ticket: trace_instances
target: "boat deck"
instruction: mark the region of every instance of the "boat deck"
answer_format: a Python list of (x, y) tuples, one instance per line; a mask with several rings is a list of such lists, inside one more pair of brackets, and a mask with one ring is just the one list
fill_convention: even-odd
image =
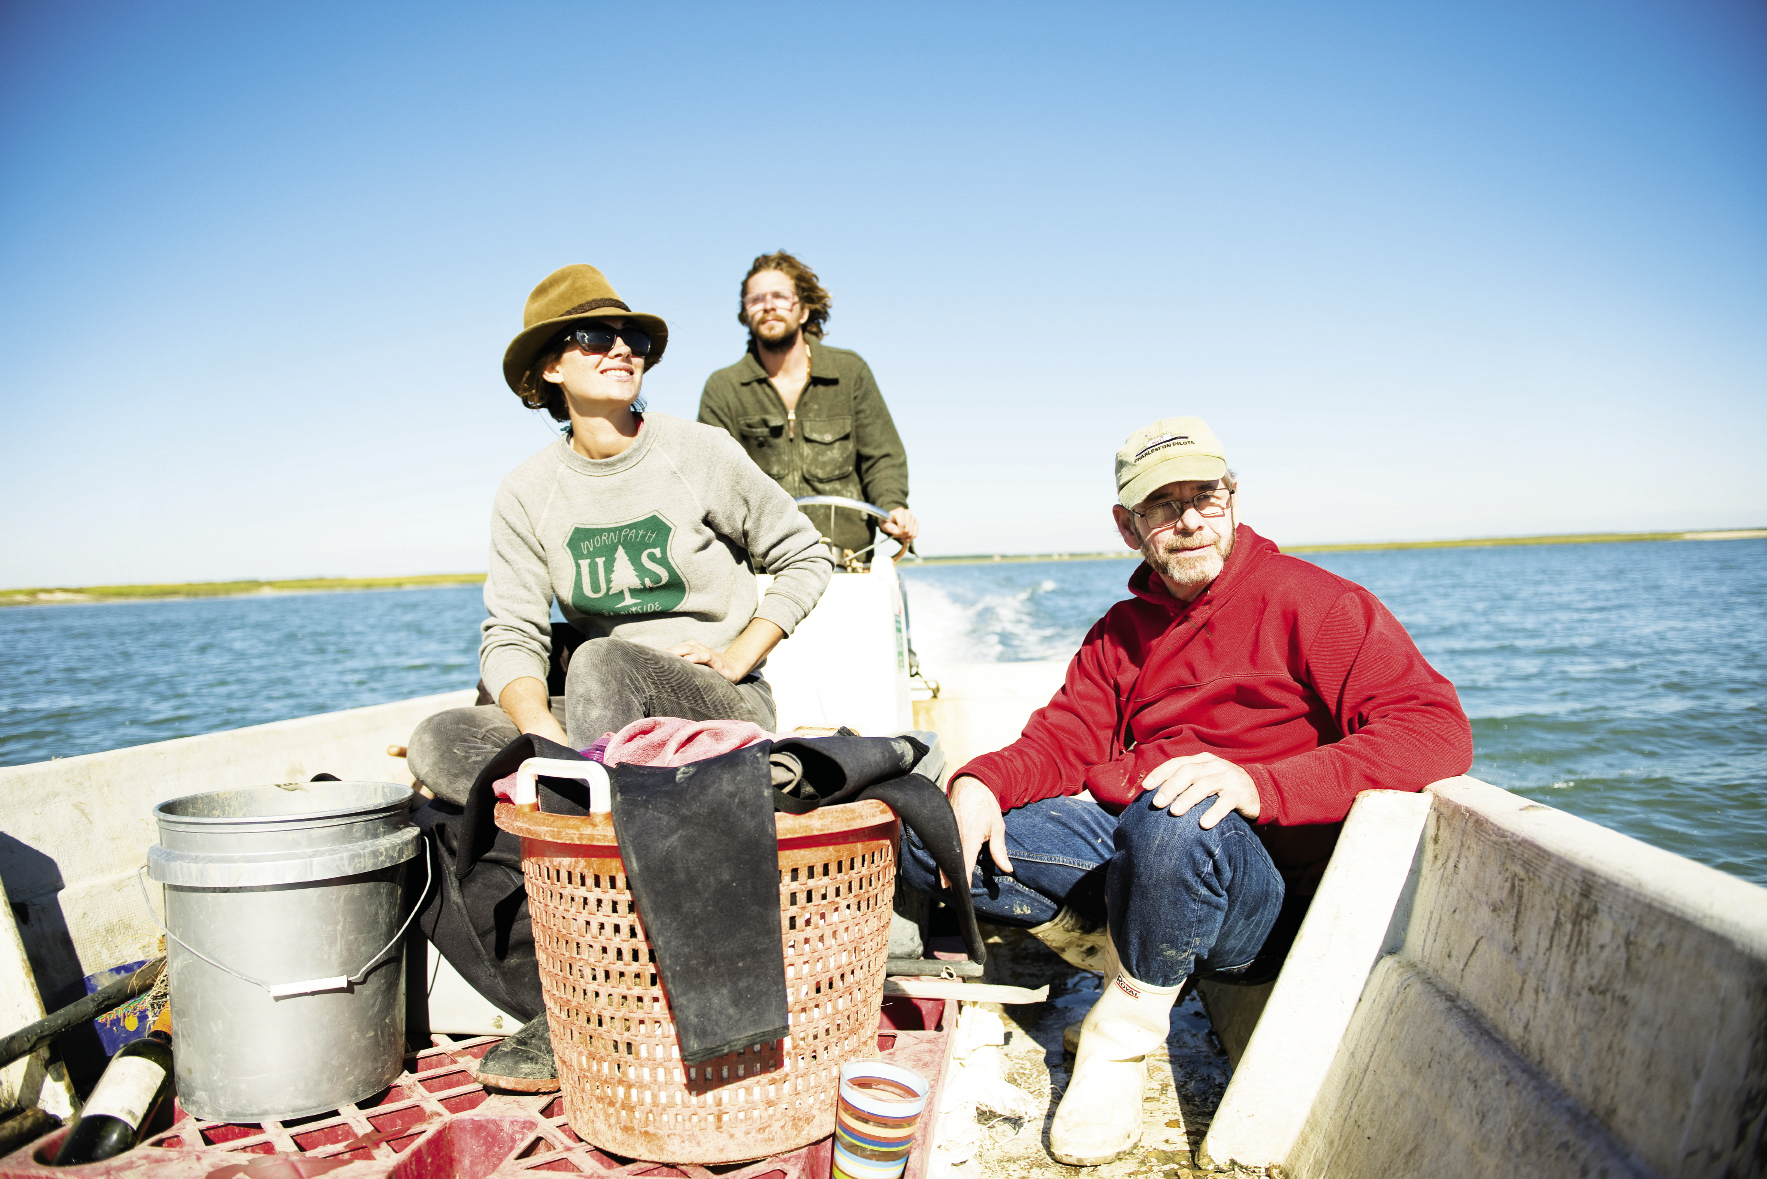
[[(1057, 1162), (1048, 1153), (1049, 1125), (1070, 1077), (1073, 1057), (1062, 1049), (1064, 1028), (1082, 1018), (1099, 996), (1099, 977), (1067, 965), (1023, 930), (983, 926), (989, 953), (984, 981), (1033, 988), (1049, 986), (1049, 999), (1036, 1005), (982, 1005), (1000, 1016), (1007, 1033), (998, 1061), (972, 1058), (951, 1072), (960, 1079), (976, 1064), (1029, 1096), (1029, 1117), (965, 1102), (954, 1109), (949, 1101), (939, 1123), (939, 1152), (949, 1164), (948, 1179), (1072, 1179), (1083, 1171)], [(1120, 1176), (1227, 1179), (1237, 1175), (1265, 1175), (1265, 1170), (1209, 1169), (1194, 1162), (1231, 1075), (1228, 1058), (1194, 992), (1175, 1009), (1164, 1056), (1148, 1060), (1141, 1140), (1137, 1147), (1110, 1164), (1083, 1170), (1089, 1179), (1115, 1179)], [(953, 1098), (980, 1087), (959, 1079), (947, 1079)]]
[[(171, 1125), (120, 1157), (79, 1167), (55, 1168), (45, 1165), (67, 1131), (60, 1128), (0, 1160), (0, 1179), (129, 1175), (143, 1179), (292, 1179), (333, 1173), (337, 1179), (504, 1179), (540, 1172), (608, 1177), (641, 1175), (658, 1179), (820, 1179), (826, 1179), (831, 1165), (832, 1136), (788, 1154), (738, 1166), (669, 1165), (614, 1157), (581, 1140), (567, 1124), (559, 1094), (519, 1095), (488, 1092), (472, 1072), (478, 1059), (501, 1038), (483, 1037), (455, 1040), (437, 1035), (435, 1047), (407, 1058), (405, 1071), (390, 1088), (365, 1101), (292, 1123), (233, 1124), (200, 1120), (179, 1108)], [(878, 1035), (878, 1057), (920, 1072), (940, 1084), (950, 1041), (945, 1000), (886, 998)], [(922, 1119), (904, 1179), (923, 1179), (931, 1159), (935, 1118)]]

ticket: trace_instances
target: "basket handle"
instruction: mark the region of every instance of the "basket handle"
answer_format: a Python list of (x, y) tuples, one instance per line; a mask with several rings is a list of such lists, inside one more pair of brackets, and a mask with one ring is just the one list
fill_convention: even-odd
[(611, 787), (608, 772), (602, 763), (594, 761), (573, 761), (545, 758), (529, 758), (517, 769), (512, 801), (518, 809), (539, 811), (537, 778), (541, 776), (581, 780), (589, 786), (590, 796), (589, 813), (606, 813), (611, 811)]

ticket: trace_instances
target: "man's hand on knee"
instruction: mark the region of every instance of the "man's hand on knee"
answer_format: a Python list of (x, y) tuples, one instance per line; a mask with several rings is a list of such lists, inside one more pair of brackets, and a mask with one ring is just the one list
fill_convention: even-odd
[[(994, 864), (1003, 872), (1011, 874), (1013, 868), (1006, 850), (1004, 818), (997, 799), (983, 783), (974, 777), (961, 776), (952, 783), (949, 798), (957, 821), (965, 870), (965, 883), (972, 879), (982, 843), (988, 843)], [(948, 889), (952, 884), (941, 870), (941, 883)]]
[(1209, 752), (1172, 758), (1149, 773), (1143, 783), (1143, 787), (1156, 790), (1152, 803), (1155, 808), (1169, 808), (1171, 815), (1182, 816), (1211, 795), (1217, 799), (1200, 819), (1200, 828), (1211, 829), (1235, 809), (1250, 819), (1257, 819), (1261, 810), (1261, 803), (1255, 783), (1247, 772), (1235, 764)]

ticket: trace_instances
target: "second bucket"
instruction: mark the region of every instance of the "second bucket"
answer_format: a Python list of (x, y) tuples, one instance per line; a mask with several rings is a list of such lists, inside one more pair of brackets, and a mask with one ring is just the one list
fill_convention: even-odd
[(334, 1109), (384, 1089), (399, 1075), (404, 1048), (403, 921), (406, 864), (421, 853), (421, 834), (410, 822), (411, 789), (391, 783), (311, 782), (210, 792), (170, 800), (153, 808), (161, 842), (149, 850), (148, 872), (163, 885), (169, 973), (175, 1013), (175, 1081), (182, 1106), (201, 1118), (225, 1121), (286, 1120)]

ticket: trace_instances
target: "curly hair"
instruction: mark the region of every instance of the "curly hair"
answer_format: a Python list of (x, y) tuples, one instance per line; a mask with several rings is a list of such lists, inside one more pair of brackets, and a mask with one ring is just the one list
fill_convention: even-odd
[(747, 313), (742, 301), (746, 294), (747, 281), (759, 273), (771, 270), (782, 272), (793, 282), (798, 299), (807, 313), (804, 331), (819, 338), (824, 335), (832, 304), (831, 296), (820, 284), (814, 271), (788, 252), (782, 250), (756, 257), (739, 287), (738, 320), (745, 328), (749, 326)]
[[(534, 363), (523, 376), (517, 395), (529, 409), (546, 411), (555, 421), (568, 422), (570, 417), (564, 393), (560, 385), (544, 379), (543, 372), (561, 357), (566, 347), (566, 335), (570, 329), (565, 329), (540, 352)], [(631, 406), (634, 413), (643, 413), (647, 406), (641, 394)]]

